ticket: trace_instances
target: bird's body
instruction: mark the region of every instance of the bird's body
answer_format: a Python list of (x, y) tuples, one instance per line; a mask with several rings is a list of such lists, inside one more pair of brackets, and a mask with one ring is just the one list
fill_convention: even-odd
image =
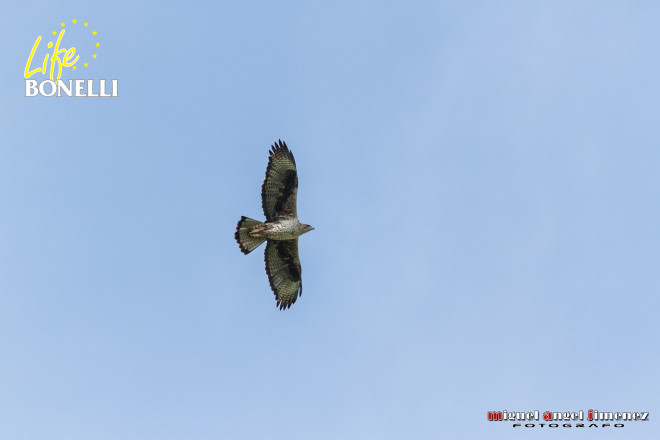
[(298, 255), (298, 237), (314, 228), (309, 225), (300, 223), (297, 217), (297, 194), (298, 180), (294, 156), (283, 141), (278, 141), (272, 148), (264, 182), (262, 186), (262, 206), (267, 222), (262, 222), (244, 216), (238, 221), (235, 237), (242, 252), (248, 254), (266, 240), (267, 242), (265, 253), (266, 270), (271, 287), (276, 297), (277, 305), (282, 309), (289, 308), (302, 293), (301, 267)]
[(304, 233), (304, 226), (308, 226), (302, 224), (296, 219), (291, 219), (285, 218), (278, 221), (261, 223), (261, 225), (254, 227), (249, 231), (249, 236), (257, 238), (264, 238), (268, 240), (286, 240), (295, 239)]

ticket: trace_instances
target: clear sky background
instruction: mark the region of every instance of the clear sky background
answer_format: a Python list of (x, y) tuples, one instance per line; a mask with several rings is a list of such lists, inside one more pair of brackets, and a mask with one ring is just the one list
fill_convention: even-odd
[[(660, 438), (659, 311), (660, 223), (660, 5), (656, 2), (571, 1), (429, 2), (53, 2), (3, 3), (0, 76), (0, 430), (4, 439), (116, 440), (237, 439)], [(317, 228), (300, 239), (304, 294), (289, 311), (278, 311), (264, 269), (262, 248), (245, 257), (232, 237), (240, 215), (262, 218), (260, 195), (270, 145), (281, 137), (293, 151), (299, 168), (299, 219)], [(118, 78), (120, 98), (25, 98), (23, 70), (33, 42), (74, 19), (87, 22), (99, 32), (99, 57), (85, 70), (63, 72), (63, 78)], [(604, 411), (651, 411), (651, 421), (626, 423), (625, 429), (524, 430), (486, 420), (487, 410), (585, 411), (591, 408)], [(81, 44), (66, 34), (64, 47)]]

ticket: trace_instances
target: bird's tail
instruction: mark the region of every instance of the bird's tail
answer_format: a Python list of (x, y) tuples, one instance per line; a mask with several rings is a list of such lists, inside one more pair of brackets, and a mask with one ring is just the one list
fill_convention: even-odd
[(235, 234), (235, 238), (238, 243), (241, 250), (244, 254), (248, 254), (265, 241), (265, 238), (252, 237), (248, 232), (254, 227), (262, 224), (262, 222), (243, 216), (242, 216), (237, 225)]

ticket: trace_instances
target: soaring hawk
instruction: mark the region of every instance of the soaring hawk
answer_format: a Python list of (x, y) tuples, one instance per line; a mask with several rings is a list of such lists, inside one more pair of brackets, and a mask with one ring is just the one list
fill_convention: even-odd
[(272, 146), (262, 190), (262, 206), (267, 222), (263, 222), (242, 216), (237, 225), (235, 237), (243, 254), (248, 254), (266, 240), (265, 259), (266, 270), (271, 288), (275, 295), (278, 307), (282, 310), (290, 307), (302, 293), (301, 266), (298, 253), (298, 236), (315, 229), (312, 226), (300, 223), (297, 217), (296, 199), (297, 195), (298, 181), (294, 156), (285, 143), (280, 140)]

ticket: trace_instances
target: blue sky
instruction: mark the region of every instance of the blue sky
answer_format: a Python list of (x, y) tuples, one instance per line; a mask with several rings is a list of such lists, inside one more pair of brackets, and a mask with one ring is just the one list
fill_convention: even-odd
[[(5, 32), (0, 69), (0, 422), (4, 437), (14, 439), (256, 439), (619, 438), (658, 439), (659, 383), (658, 319), (660, 112), (660, 7), (654, 2), (249, 2), (38, 3), (2, 5)], [(244, 257), (232, 237), (240, 215), (262, 218), (259, 195), (271, 142), (284, 139), (295, 154), (299, 170), (299, 219), (317, 228), (300, 240), (304, 294), (291, 309), (280, 313), (269, 288), (260, 249)], [(99, 32), (100, 55), (84, 73), (65, 71), (63, 78), (119, 79), (119, 98), (25, 98), (23, 68), (35, 39), (74, 19), (90, 22)], [(627, 423), (623, 429), (523, 429), (486, 421), (487, 410), (585, 411), (591, 408), (603, 411), (651, 411), (651, 421)]]

